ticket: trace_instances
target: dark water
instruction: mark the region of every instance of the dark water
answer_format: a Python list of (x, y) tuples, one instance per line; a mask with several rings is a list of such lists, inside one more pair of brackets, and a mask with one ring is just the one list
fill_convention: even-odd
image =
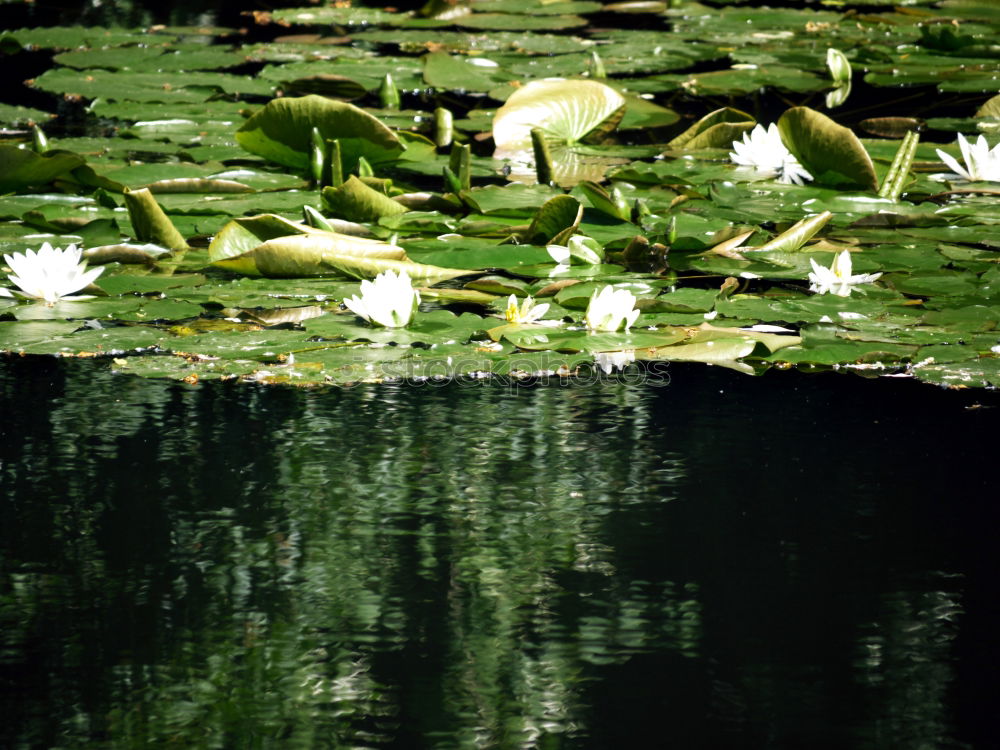
[(197, 387), (112, 376), (90, 363), (27, 358), (0, 361), (0, 745), (12, 748), (340, 748), (924, 748), (997, 746), (993, 704), (996, 639), (996, 394), (946, 392), (908, 382), (776, 373), (757, 379), (703, 366), (672, 368), (670, 386), (611, 382), (517, 388), (491, 384), (306, 391), (211, 385)]

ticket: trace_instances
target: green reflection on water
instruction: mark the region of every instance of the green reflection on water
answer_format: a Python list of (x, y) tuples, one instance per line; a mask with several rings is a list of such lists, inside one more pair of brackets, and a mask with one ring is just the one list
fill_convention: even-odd
[[(313, 746), (327, 742), (366, 746), (402, 733), (438, 737), (443, 746), (530, 746), (545, 734), (573, 734), (582, 721), (577, 687), (588, 665), (610, 664), (664, 644), (692, 657), (698, 650), (699, 610), (692, 585), (630, 580), (616, 570), (616, 550), (602, 537), (604, 519), (633, 505), (666, 503), (683, 471), (681, 461), (646, 438), (648, 399), (626, 384), (602, 388), (378, 388), (319, 394), (232, 392), (114, 379), (91, 370), (68, 370), (44, 420), (36, 420), (9, 472), (19, 483), (8, 517), (22, 539), (6, 539), (18, 552), (4, 618), (22, 623), (7, 648), (27, 650), (42, 624), (64, 643), (65, 672), (52, 673), (48, 690), (66, 693), (58, 735), (65, 739), (210, 747)], [(51, 717), (39, 714), (25, 736), (52, 736)], [(97, 688), (77, 679), (76, 669), (101, 677)]]
[[(614, 382), (506, 388), (493, 385), (385, 386), (319, 392), (185, 385), (115, 376), (83, 363), (28, 358), (0, 361), (0, 674), (5, 714), (20, 718), (0, 728), (0, 745), (16, 747), (414, 747), (612, 747), (637, 727), (646, 746), (764, 747), (929, 747), (956, 742), (954, 727), (954, 649), (964, 604), (954, 553), (925, 545), (942, 534), (932, 500), (952, 481), (950, 471), (909, 477), (868, 459), (910, 421), (907, 405), (882, 409), (877, 430), (864, 432), (879, 396), (845, 409), (847, 390), (777, 389), (782, 420), (750, 421), (761, 408), (758, 381), (704, 376), (668, 389)], [(810, 443), (818, 414), (841, 413), (827, 431), (850, 430), (856, 455), (833, 474), (825, 442)], [(921, 391), (925, 425), (954, 420), (953, 401), (934, 407)], [(949, 518), (963, 509), (953, 494)]]

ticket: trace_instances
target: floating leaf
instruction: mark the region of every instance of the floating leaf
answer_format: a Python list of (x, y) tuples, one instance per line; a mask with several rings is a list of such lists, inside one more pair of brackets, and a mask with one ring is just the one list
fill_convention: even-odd
[(669, 328), (652, 331), (634, 331), (627, 333), (593, 333), (583, 330), (570, 330), (531, 325), (519, 325), (517, 326), (504, 326), (490, 331), (491, 337), (502, 337), (520, 348), (528, 350), (549, 350), (565, 352), (610, 352), (627, 350), (650, 349), (667, 346), (685, 339), (688, 334), (683, 328)]
[(612, 88), (596, 81), (582, 80), (547, 79), (532, 82), (517, 90), (497, 112), (493, 122), (493, 135), (497, 150), (496, 158), (503, 158), (502, 152), (529, 150), (531, 143), (531, 128), (540, 128), (548, 138), (558, 143), (571, 144), (582, 142), (585, 138), (604, 135), (614, 129), (624, 113), (625, 98)]
[(743, 252), (793, 252), (799, 249), (821, 229), (829, 222), (833, 215), (830, 211), (825, 211), (814, 216), (803, 219), (768, 242), (761, 246), (747, 249)]
[(136, 238), (143, 242), (150, 242), (175, 250), (184, 250), (188, 248), (187, 242), (174, 225), (148, 189), (143, 188), (136, 190), (126, 190), (124, 197)]
[(0, 144), (0, 191), (16, 190), (31, 186), (38, 186), (48, 184), (58, 177), (84, 164), (86, 159), (77, 154), (61, 150), (50, 150), (42, 154), (8, 145)]
[(577, 228), (582, 220), (583, 210), (582, 206), (574, 197), (567, 195), (562, 195), (551, 198), (540, 207), (528, 230), (527, 235), (529, 241), (541, 244), (561, 244), (555, 240), (568, 232), (572, 234)]
[(338, 187), (327, 187), (322, 190), (322, 197), (324, 204), (335, 217), (355, 222), (372, 222), (387, 216), (394, 216), (409, 211), (405, 206), (382, 193), (370, 187), (353, 175)]
[(483, 92), (487, 92), (512, 79), (512, 75), (504, 72), (495, 64), (490, 66), (485, 64), (491, 61), (481, 57), (470, 58), (450, 55), (446, 52), (440, 51), (427, 54), (423, 59), (423, 76), (428, 85), (438, 89)]
[(828, 117), (807, 107), (795, 107), (786, 111), (777, 122), (782, 139), (789, 149), (818, 181), (826, 172), (872, 191), (878, 191), (878, 182), (871, 158), (858, 138), (851, 130), (836, 123)]
[(375, 163), (395, 158), (404, 150), (404, 146), (393, 132), (373, 116), (349, 103), (336, 101), (313, 95), (303, 97), (274, 99), (254, 115), (236, 131), (236, 140), (247, 150), (278, 163), (305, 171), (309, 165), (312, 129), (316, 128), (324, 140), (336, 139), (340, 141), (345, 171), (355, 170), (359, 157)]
[(700, 119), (667, 144), (670, 149), (720, 148), (730, 148), (733, 141), (739, 139), (744, 132), (748, 132), (757, 122), (751, 115), (733, 108), (725, 107), (713, 111)]

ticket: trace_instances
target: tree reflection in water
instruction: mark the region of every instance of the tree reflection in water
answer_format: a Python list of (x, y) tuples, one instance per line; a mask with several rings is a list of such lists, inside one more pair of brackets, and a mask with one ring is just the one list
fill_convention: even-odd
[[(863, 384), (840, 381), (832, 392), (809, 380), (795, 393), (719, 371), (684, 378), (667, 389), (637, 384), (385, 386), (323, 391), (184, 385), (111, 376), (87, 363), (11, 359), (0, 364), (0, 396), (4, 409), (0, 503), (2, 655), (6, 715), (22, 717), (0, 729), (2, 744), (74, 747), (610, 747), (612, 743), (728, 747), (927, 747), (951, 742), (963, 732), (955, 727), (953, 647), (963, 607), (959, 531), (915, 552), (936, 530), (935, 481), (896, 477), (860, 449), (885, 444), (881, 434), (857, 432), (870, 415), (864, 403), (839, 412), (826, 440), (814, 439), (817, 416)], [(858, 456), (833, 473), (827, 441), (849, 433)], [(909, 414), (898, 408), (882, 418), (905, 422)]]

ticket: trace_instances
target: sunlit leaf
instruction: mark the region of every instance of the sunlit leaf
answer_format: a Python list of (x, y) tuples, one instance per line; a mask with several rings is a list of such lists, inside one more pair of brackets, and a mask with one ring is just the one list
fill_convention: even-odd
[(347, 171), (353, 170), (361, 156), (373, 163), (397, 157), (404, 149), (396, 135), (374, 117), (353, 105), (314, 95), (296, 98), (284, 98), (273, 100), (253, 116), (236, 131), (236, 140), (247, 150), (275, 162), (304, 171), (308, 167), (312, 129), (317, 128), (324, 139), (338, 139), (341, 144), (344, 166)]
[(795, 107), (786, 111), (777, 122), (783, 140), (789, 149), (815, 178), (821, 179), (826, 172), (873, 191), (878, 190), (878, 181), (871, 158), (855, 134), (849, 129), (838, 124), (825, 115), (807, 107)]
[(597, 81), (552, 79), (532, 82), (516, 91), (497, 112), (493, 122), (493, 136), (498, 152), (494, 157), (503, 159), (502, 152), (525, 150), (530, 147), (530, 130), (535, 127), (542, 129), (547, 137), (557, 143), (570, 144), (577, 143), (594, 134), (604, 134), (614, 129), (624, 113), (625, 99), (617, 91)]
[(0, 144), (0, 191), (16, 190), (31, 186), (41, 186), (49, 183), (57, 177), (64, 174), (85, 163), (84, 157), (67, 151), (53, 150), (40, 155), (30, 150), (17, 148), (9, 145)]

